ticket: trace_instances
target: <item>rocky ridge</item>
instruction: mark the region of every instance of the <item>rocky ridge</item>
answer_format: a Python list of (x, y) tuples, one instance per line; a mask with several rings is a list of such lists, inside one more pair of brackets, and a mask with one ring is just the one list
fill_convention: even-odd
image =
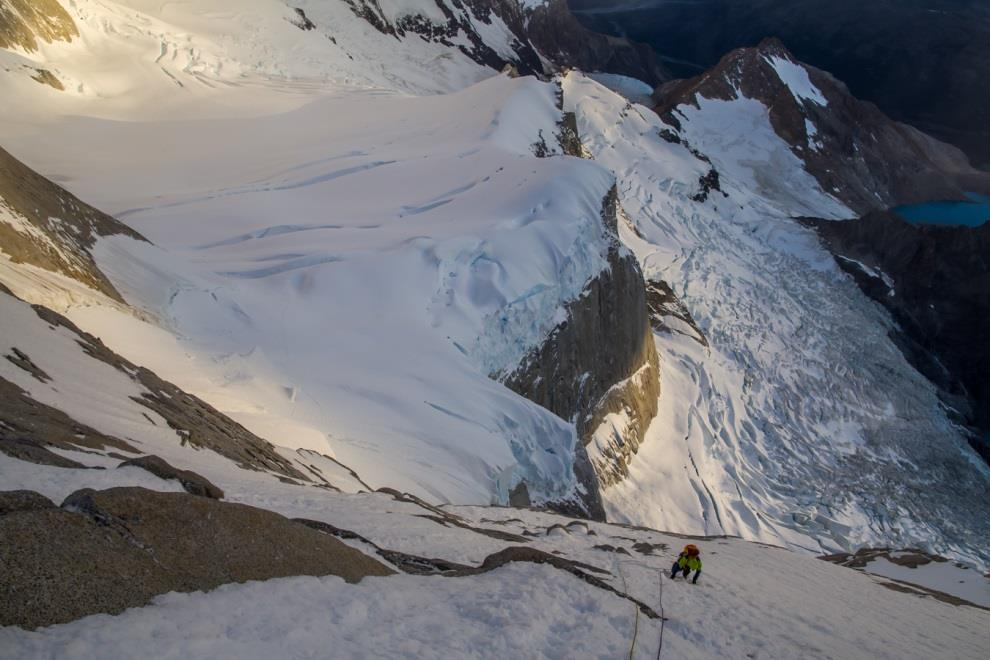
[[(547, 0), (541, 3), (522, 3), (515, 0), (433, 0), (434, 6), (429, 6), (430, 17), (414, 9), (390, 18), (376, 0), (346, 0), (355, 13), (381, 32), (399, 37), (415, 34), (425, 40), (459, 49), (479, 64), (499, 70), (510, 64), (524, 75), (547, 75), (566, 67), (628, 75), (656, 84), (669, 78), (669, 74), (659, 62), (650, 47), (621, 38), (603, 35), (584, 28), (570, 11), (565, 0)], [(502, 48), (496, 48), (486, 42), (481, 34), (492, 30), (506, 29), (513, 40)]]
[(393, 570), (334, 538), (267, 510), (181, 493), (161, 493), (140, 488), (116, 488), (100, 491), (86, 489), (70, 494), (59, 508), (36, 493), (0, 493), (0, 537), (3, 541), (0, 565), (5, 576), (0, 590), (0, 626), (15, 625), (30, 629), (69, 621), (97, 613), (117, 614), (128, 608), (146, 605), (156, 596), (172, 591), (204, 591), (229, 583), (296, 575), (337, 575), (352, 583), (371, 575), (391, 575)]

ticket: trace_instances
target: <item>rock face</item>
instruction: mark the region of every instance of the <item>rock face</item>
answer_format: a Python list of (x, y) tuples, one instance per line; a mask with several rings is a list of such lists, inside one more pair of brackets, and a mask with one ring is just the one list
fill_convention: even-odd
[(709, 343), (706, 337), (695, 321), (688, 309), (664, 280), (650, 279), (646, 285), (646, 298), (652, 329), (658, 333), (681, 334), (693, 339), (703, 346), (708, 347)]
[(0, 516), (15, 512), (24, 511), (37, 511), (53, 509), (57, 506), (47, 498), (33, 491), (25, 490), (18, 490), (16, 491), (10, 491), (0, 492)]
[(117, 614), (127, 608), (145, 605), (157, 595), (173, 591), (209, 590), (227, 583), (299, 575), (335, 575), (354, 583), (366, 576), (382, 576), (394, 573), (382, 564), (330, 536), (266, 510), (179, 493), (160, 493), (139, 488), (115, 488), (103, 491), (83, 490), (71, 494), (60, 508), (27, 507), (0, 515), (0, 569), (5, 577), (0, 584), (0, 625), (15, 625), (31, 629), (61, 623), (97, 613)]
[[(346, 0), (356, 14), (384, 33), (400, 37), (413, 33), (426, 40), (458, 48), (474, 61), (497, 70), (511, 64), (522, 75), (544, 75), (564, 67), (578, 67), (588, 71), (599, 71), (633, 76), (651, 84), (656, 84), (671, 77), (658, 62), (651, 48), (622, 38), (603, 35), (584, 28), (571, 13), (565, 0), (547, 0), (542, 3), (521, 3), (516, 0), (432, 0), (436, 6), (429, 9), (433, 17), (425, 16), (411, 8), (405, 14), (389, 17), (376, 0)], [(482, 39), (481, 33), (490, 30), (502, 30), (504, 26), (513, 38), (506, 48), (495, 50)], [(436, 18), (437, 12), (445, 17), (442, 21)]]
[(149, 455), (123, 461), (118, 467), (135, 466), (143, 469), (162, 479), (179, 481), (188, 493), (213, 499), (221, 499), (225, 496), (222, 490), (203, 476), (191, 471), (176, 468), (158, 456)]
[(0, 0), (0, 48), (20, 48), (29, 52), (38, 50), (38, 40), (50, 43), (54, 41), (70, 41), (80, 34), (71, 17), (57, 0)]
[(140, 240), (145, 240), (140, 235), (113, 218), (86, 204), (60, 187), (35, 172), (0, 147), (0, 250), (16, 263), (25, 263), (68, 276), (122, 303), (122, 298), (104, 274), (100, 271), (89, 252), (98, 237), (122, 234)]
[(656, 111), (674, 126), (679, 125), (678, 108), (684, 105), (699, 105), (698, 97), (728, 101), (743, 97), (759, 101), (767, 108), (773, 128), (824, 189), (858, 213), (936, 199), (964, 199), (964, 192), (990, 191), (990, 175), (972, 169), (962, 151), (938, 141), (909, 126), (892, 121), (875, 106), (854, 98), (842, 83), (824, 71), (799, 63), (778, 39), (767, 39), (754, 48), (743, 48), (729, 53), (711, 70), (696, 78), (667, 82), (655, 91)]
[[(977, 228), (910, 224), (890, 212), (875, 212), (853, 221), (804, 220), (814, 227), (841, 267), (851, 274), (865, 293), (890, 311), (901, 330), (896, 342), (912, 364), (939, 387), (946, 403), (959, 411), (964, 420), (976, 426), (981, 437), (990, 433), (990, 325), (990, 264), (986, 261), (990, 250), (990, 222)], [(986, 442), (974, 439), (973, 444), (989, 462), (990, 456)]]
[(603, 72), (627, 75), (654, 85), (671, 78), (669, 72), (659, 63), (654, 52), (649, 46), (620, 37), (603, 35), (584, 28), (570, 11), (565, 0), (549, 0), (531, 10), (523, 27), (530, 43), (543, 55), (559, 66), (579, 69), (590, 72)]
[[(511, 389), (562, 417), (575, 422), (579, 440), (575, 472), (584, 490), (580, 501), (554, 503), (557, 509), (599, 519), (605, 518), (599, 490), (625, 477), (628, 463), (642, 441), (647, 427), (656, 414), (659, 391), (659, 365), (647, 312), (643, 277), (635, 257), (622, 248), (617, 239), (609, 253), (610, 268), (589, 283), (582, 296), (567, 306), (567, 320), (556, 327), (540, 347), (526, 356), (518, 368), (502, 380)], [(614, 187), (603, 202), (602, 219), (615, 236), (619, 205)], [(619, 430), (612, 422), (618, 416), (624, 420)]]
[(124, 440), (107, 435), (74, 420), (62, 411), (37, 401), (14, 383), (0, 376), (0, 451), (19, 459), (35, 463), (66, 467), (83, 467), (76, 462), (49, 451), (46, 447), (55, 447), (61, 449), (75, 449), (114, 450), (137, 453), (135, 448)]

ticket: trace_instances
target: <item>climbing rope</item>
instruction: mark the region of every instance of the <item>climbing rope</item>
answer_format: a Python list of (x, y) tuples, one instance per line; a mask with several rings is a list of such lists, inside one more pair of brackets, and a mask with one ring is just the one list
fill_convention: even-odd
[(660, 639), (656, 656), (657, 660), (660, 660), (662, 649), (665, 624), (665, 618), (662, 600), (663, 590), (663, 568), (657, 569), (659, 594), (659, 611), (661, 619)]
[[(640, 615), (640, 610), (639, 606), (634, 604), (635, 610), (634, 630), (628, 656), (629, 660), (633, 659), (634, 650), (638, 635), (638, 627)], [(622, 581), (624, 593), (628, 595), (629, 593), (625, 577), (621, 567), (623, 562), (616, 560), (618, 572)]]
[[(666, 616), (665, 618), (662, 599), (663, 593), (663, 569), (642, 562), (630, 561), (622, 561), (616, 560), (617, 567), (623, 586), (624, 593), (629, 594), (626, 579), (622, 569), (622, 564), (627, 564), (640, 566), (656, 572), (658, 579), (659, 611), (661, 625), (659, 643), (656, 655), (657, 660), (661, 657)], [(636, 617), (634, 623), (634, 630), (628, 656), (629, 660), (632, 660), (638, 635), (640, 612), (638, 605), (636, 608)]]

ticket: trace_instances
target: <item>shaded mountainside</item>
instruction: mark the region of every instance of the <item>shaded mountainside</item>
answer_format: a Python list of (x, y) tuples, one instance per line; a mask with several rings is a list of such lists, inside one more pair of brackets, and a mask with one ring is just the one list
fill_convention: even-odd
[(98, 237), (122, 234), (140, 240), (145, 240), (138, 233), (106, 214), (90, 206), (62, 188), (30, 169), (0, 147), (0, 251), (16, 263), (24, 263), (68, 276), (122, 303), (121, 296), (97, 266), (90, 252)]
[(936, 3), (919, 0), (865, 0), (861, 2), (835, 2), (831, 0), (698, 0), (687, 2), (666, 2), (658, 0), (568, 0), (580, 20), (591, 28), (651, 44), (664, 62), (678, 77), (692, 76), (714, 65), (724, 54), (735, 48), (753, 46), (768, 37), (779, 37), (801, 61), (831, 72), (848, 85), (855, 96), (874, 102), (890, 117), (910, 124), (965, 151), (973, 162), (983, 168), (990, 167), (990, 89), (984, 82), (990, 78), (990, 7), (982, 0), (942, 0)]
[(873, 104), (855, 99), (843, 83), (824, 71), (799, 63), (778, 39), (767, 39), (755, 48), (740, 49), (727, 54), (713, 69), (696, 78), (668, 82), (656, 90), (657, 113), (676, 126), (681, 105), (699, 106), (699, 97), (728, 101), (742, 97), (757, 100), (767, 108), (773, 130), (784, 140), (821, 187), (858, 213), (876, 209), (937, 199), (963, 199), (966, 191), (990, 191), (990, 175), (973, 170), (962, 152), (947, 144), (941, 143), (909, 126), (892, 121)]
[[(842, 268), (851, 274), (865, 293), (890, 311), (904, 334), (895, 339), (909, 360), (947, 395), (947, 400), (986, 436), (990, 429), (990, 313), (990, 223), (976, 228), (909, 224), (891, 212), (875, 212), (856, 220), (840, 222), (809, 220), (804, 221), (815, 228)], [(974, 446), (990, 461), (987, 443), (974, 441)]]
[[(498, 69), (511, 65), (524, 75), (543, 75), (567, 67), (628, 75), (656, 84), (671, 77), (649, 46), (594, 32), (581, 25), (567, 7), (566, 0), (548, 0), (543, 3), (522, 3), (512, 0), (427, 0), (421, 8), (408, 7), (390, 16), (376, 0), (346, 0), (355, 13), (383, 33), (404, 37), (409, 33), (418, 35), (423, 39), (459, 49), (479, 64)], [(506, 30), (506, 43), (499, 45), (485, 39), (485, 35)]]

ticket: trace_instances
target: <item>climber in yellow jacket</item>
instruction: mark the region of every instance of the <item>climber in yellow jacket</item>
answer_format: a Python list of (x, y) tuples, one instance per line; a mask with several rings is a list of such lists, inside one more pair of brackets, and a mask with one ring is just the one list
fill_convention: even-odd
[(694, 576), (692, 582), (696, 584), (701, 573), (702, 565), (700, 558), (700, 550), (694, 544), (688, 544), (680, 554), (678, 558), (672, 566), (671, 575), (671, 579), (675, 579), (679, 572), (683, 572), (684, 578), (687, 579), (692, 571), (694, 571)]

